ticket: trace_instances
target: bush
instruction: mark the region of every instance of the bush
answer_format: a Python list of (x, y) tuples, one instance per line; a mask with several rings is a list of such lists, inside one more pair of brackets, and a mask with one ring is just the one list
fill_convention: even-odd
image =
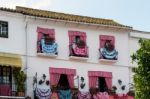
[(134, 74), (135, 72), (134, 79), (135, 95), (135, 98), (138, 99), (149, 99), (150, 97), (150, 40), (144, 40), (140, 39), (139, 41), (140, 47), (131, 57), (133, 62), (136, 62), (138, 65), (138, 67), (133, 69)]

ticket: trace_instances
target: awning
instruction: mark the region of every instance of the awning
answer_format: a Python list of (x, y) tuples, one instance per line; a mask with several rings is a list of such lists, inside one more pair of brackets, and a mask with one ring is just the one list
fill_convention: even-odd
[(21, 67), (22, 65), (21, 56), (17, 54), (6, 53), (0, 52), (0, 65), (5, 66), (10, 66), (17, 67)]

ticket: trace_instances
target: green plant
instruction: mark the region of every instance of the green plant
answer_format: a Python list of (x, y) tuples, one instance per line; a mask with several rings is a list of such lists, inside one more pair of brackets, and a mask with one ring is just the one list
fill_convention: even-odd
[(122, 80), (118, 79), (119, 86), (120, 85), (122, 84)]
[(133, 90), (129, 90), (129, 92), (127, 93), (129, 96), (133, 96), (134, 97), (135, 96), (135, 92)]
[(108, 90), (108, 93), (112, 95), (116, 94), (117, 87), (116, 86), (112, 86), (112, 90)]
[(22, 71), (21, 72), (21, 68), (14, 68), (13, 71), (13, 73), (16, 85), (17, 85), (17, 91), (20, 92), (25, 92), (25, 84), (26, 78), (27, 78), (25, 73)]
[(150, 40), (144, 40), (140, 39), (139, 42), (140, 47), (132, 56), (131, 55), (132, 61), (137, 63), (138, 67), (134, 68), (133, 71), (135, 73), (134, 78), (135, 95), (135, 98), (138, 99), (149, 99), (150, 97)]

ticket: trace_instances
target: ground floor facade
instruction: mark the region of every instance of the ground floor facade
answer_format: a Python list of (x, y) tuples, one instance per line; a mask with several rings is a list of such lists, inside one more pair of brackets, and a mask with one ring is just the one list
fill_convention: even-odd
[[(69, 88), (77, 88), (82, 92), (89, 92), (89, 89), (92, 87), (100, 88), (103, 93), (106, 89), (110, 89), (114, 86), (118, 87), (117, 88), (116, 92), (118, 93), (125, 94), (128, 92), (130, 85), (129, 86), (130, 80), (130, 72), (128, 66), (116, 66), (112, 63), (107, 64), (95, 63), (89, 63), (85, 61), (77, 60), (63, 60), (54, 58), (42, 57), (28, 57), (27, 64), (28, 64), (27, 71), (28, 78), (27, 81), (27, 95), (33, 97), (33, 93), (35, 88), (35, 86), (33, 86), (33, 78), (36, 74), (37, 80), (37, 86), (40, 86), (40, 88), (45, 87), (38, 84), (43, 74), (46, 76), (46, 80), (49, 80), (50, 82), (51, 87), (54, 86), (70, 85), (69, 86)], [(122, 90), (121, 86), (125, 86), (126, 87)], [(122, 84), (117, 83), (119, 82), (120, 80)], [(67, 81), (66, 82), (63, 80), (67, 79)]]
[[(18, 91), (20, 88), (24, 90), (26, 90), (26, 96), (29, 96), (33, 98), (36, 97), (47, 97), (49, 98), (55, 90), (56, 87), (58, 91), (62, 93), (62, 97), (68, 93), (70, 93), (69, 89), (76, 89), (85, 95), (89, 95), (87, 94), (91, 89), (92, 88), (97, 88), (99, 92), (103, 92), (101, 93), (107, 92), (113, 88), (114, 86), (117, 88), (116, 93), (122, 94), (126, 94), (129, 90), (130, 84), (129, 86), (131, 74), (128, 66), (115, 65), (115, 63), (109, 62), (105, 63), (101, 62), (97, 63), (87, 62), (86, 60), (76, 59), (71, 58), (67, 60), (61, 59), (59, 59), (56, 57), (34, 56), (36, 57), (30, 56), (23, 56), (19, 55), (9, 54), (3, 53), (0, 57), (1, 58), (0, 63), (1, 63), (0, 68), (0, 96), (18, 96)], [(28, 74), (26, 76), (20, 72), (17, 71), (17, 68), (19, 68), (26, 74)], [(21, 83), (20, 82), (24, 81), (25, 86)], [(16, 85), (17, 80), (19, 83), (17, 84)], [(68, 96), (73, 97), (70, 94)], [(16, 75), (21, 75), (17, 78), (18, 76)], [(16, 79), (20, 79), (20, 81), (18, 80)], [(82, 96), (84, 95), (80, 95), (78, 96)], [(17, 87), (20, 86), (21, 85), (21, 87)]]

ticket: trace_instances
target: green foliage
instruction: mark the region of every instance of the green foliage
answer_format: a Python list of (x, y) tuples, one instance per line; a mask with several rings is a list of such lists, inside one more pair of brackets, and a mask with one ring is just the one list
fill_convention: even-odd
[(21, 68), (13, 68), (13, 73), (15, 80), (15, 81), (17, 85), (17, 91), (20, 92), (25, 92), (25, 87), (26, 75), (22, 70), (21, 72)]
[(140, 47), (131, 57), (133, 62), (135, 62), (139, 65), (137, 66), (139, 67), (133, 68), (133, 72), (135, 73), (134, 77), (134, 81), (135, 85), (134, 84), (135, 90), (135, 99), (150, 99), (150, 40), (144, 40), (140, 39), (139, 41)]

